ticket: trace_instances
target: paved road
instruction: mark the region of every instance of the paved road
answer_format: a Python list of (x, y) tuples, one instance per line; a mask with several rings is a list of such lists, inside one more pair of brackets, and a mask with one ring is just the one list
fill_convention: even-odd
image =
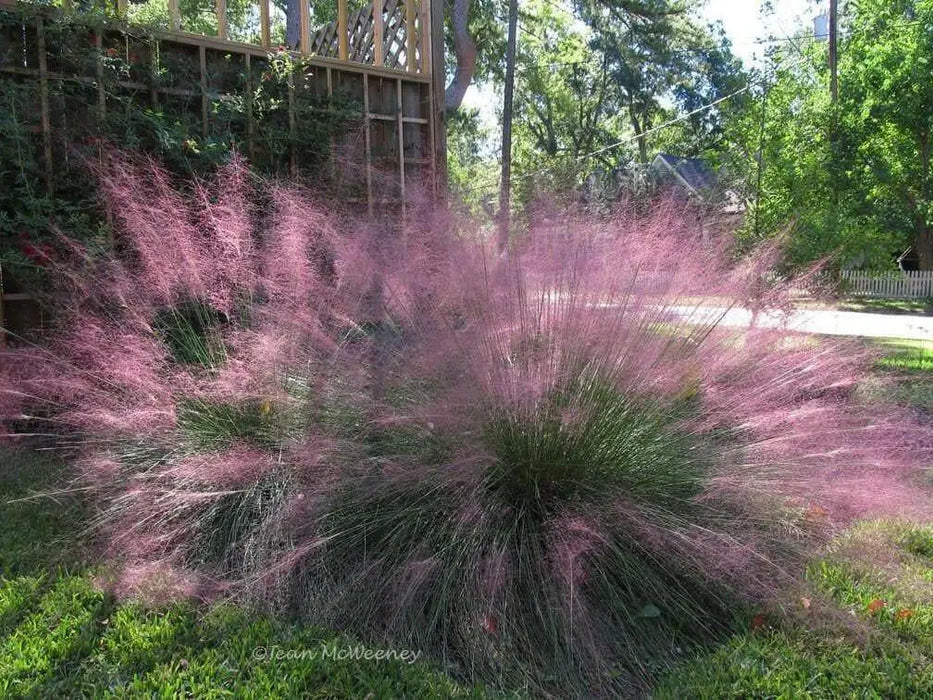
[[(759, 314), (754, 320), (756, 327), (779, 328), (806, 333), (877, 338), (891, 338), (933, 341), (933, 317), (926, 316), (900, 315), (824, 310), (799, 310), (788, 313), (772, 312)], [(716, 320), (721, 317), (720, 325), (730, 327), (749, 327), (753, 318), (752, 312), (746, 309), (738, 308), (701, 307), (697, 308), (683, 306), (674, 308), (674, 312), (689, 320), (700, 322)]]

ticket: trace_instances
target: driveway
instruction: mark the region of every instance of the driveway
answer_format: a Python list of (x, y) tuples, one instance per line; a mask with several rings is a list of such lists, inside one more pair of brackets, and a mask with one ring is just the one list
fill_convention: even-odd
[[(933, 317), (826, 310), (799, 310), (786, 313), (776, 312), (759, 313), (754, 319), (754, 326), (764, 328), (782, 328), (792, 331), (817, 334), (874, 338), (890, 338), (933, 341)], [(744, 308), (702, 307), (673, 306), (672, 311), (687, 321), (710, 322), (720, 318), (719, 324), (727, 327), (748, 328), (752, 323), (754, 313)]]

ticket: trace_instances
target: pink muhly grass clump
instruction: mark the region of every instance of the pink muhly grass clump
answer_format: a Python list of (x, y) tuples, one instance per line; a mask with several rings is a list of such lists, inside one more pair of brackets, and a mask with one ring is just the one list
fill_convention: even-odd
[[(112, 258), (76, 260), (63, 276), (72, 299), (58, 335), (42, 348), (7, 351), (22, 370), (3, 378), (9, 420), (28, 413), (80, 447), (80, 477), (99, 499), (107, 555), (125, 562), (127, 575), (115, 581), (128, 592), (141, 591), (148, 571), (177, 591), (224, 591), (367, 636), (428, 650), (463, 675), (555, 693), (635, 691), (679, 648), (716, 635), (747, 605), (774, 602), (824, 537), (859, 518), (899, 514), (930, 517), (930, 497), (914, 480), (931, 458), (933, 431), (895, 408), (857, 406), (852, 397), (868, 357), (852, 343), (810, 339), (777, 330), (723, 328), (717, 308), (733, 306), (765, 311), (783, 306), (789, 289), (761, 282), (773, 252), (736, 267), (722, 241), (704, 242), (671, 207), (644, 218), (592, 222), (563, 216), (535, 226), (503, 256), (467, 223), (420, 211), (404, 239), (369, 223), (341, 219), (299, 191), (253, 182), (236, 161), (211, 182), (180, 192), (157, 167), (114, 155), (101, 185), (122, 229)], [(272, 209), (257, 212), (253, 189), (266, 186)]]

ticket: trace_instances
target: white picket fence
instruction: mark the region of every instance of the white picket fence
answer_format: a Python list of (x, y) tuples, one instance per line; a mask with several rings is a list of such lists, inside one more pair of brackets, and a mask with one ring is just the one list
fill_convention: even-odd
[(856, 271), (843, 271), (842, 276), (849, 294), (859, 296), (898, 299), (918, 299), (933, 298), (933, 271), (919, 271), (880, 273), (868, 273)]

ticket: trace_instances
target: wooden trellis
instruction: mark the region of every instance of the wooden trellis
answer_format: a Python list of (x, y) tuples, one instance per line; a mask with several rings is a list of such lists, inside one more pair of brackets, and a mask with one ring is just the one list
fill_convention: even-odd
[[(382, 5), (382, 13), (374, 15), (374, 4), (369, 4), (348, 15), (346, 58), (342, 59), (371, 65), (422, 73), (430, 73), (430, 69), (425, 60), (429, 53), (429, 47), (426, 43), (430, 33), (424, 30), (430, 24), (428, 0), (417, 3), (413, 0), (374, 0)], [(310, 42), (310, 52), (315, 55), (341, 59), (341, 21), (335, 21), (319, 29), (312, 34)]]
[[(406, 201), (414, 188), (439, 194), (443, 187), (445, 152), (443, 118), (443, 71), (431, 71), (444, 57), (431, 49), (430, 35), (443, 31), (442, 2), (432, 17), (430, 0), (383, 0), (383, 13), (374, 18), (371, 4), (347, 15), (345, 0), (338, 0), (343, 19), (310, 35), (307, 6), (302, 13), (302, 63), (306, 68), (288, 86), (288, 129), (293, 137), (303, 129), (294, 107), (301, 93), (352, 100), (359, 108), (358, 115), (347, 121), (345, 135), (337, 138), (330, 169), (346, 206), (363, 206), (375, 218), (399, 221), (403, 230), (407, 218)], [(0, 79), (35, 85), (36, 103), (35, 145), (44, 165), (44, 182), (37, 183), (54, 197), (64, 144), (57, 111), (65, 85), (83, 86), (89, 123), (99, 122), (111, 108), (102, 80), (105, 60), (116, 52), (132, 63), (133, 76), (115, 81), (115, 88), (132, 95), (142, 108), (178, 106), (197, 121), (193, 134), (210, 135), (214, 126), (213, 106), (227, 98), (238, 98), (246, 105), (242, 137), (248, 155), (262, 158), (253, 145), (259, 124), (251, 109), (252, 95), (272, 52), (268, 0), (260, 0), (261, 29), (259, 43), (234, 42), (224, 38), (228, 30), (225, 22), (218, 22), (218, 36), (205, 36), (185, 31), (177, 0), (169, 0), (168, 30), (152, 31), (127, 30), (120, 21), (93, 33), (92, 60), (80, 66), (64, 67), (50, 60), (57, 48), (47, 30), (57, 22), (61, 12), (51, 8), (19, 14), (14, 0), (0, 0), (0, 19), (13, 23), (15, 31), (0, 34)], [(0, 344), (4, 339), (4, 306), (8, 317), (29, 300), (18, 289), (0, 290)], [(180, 83), (166, 82), (163, 63), (174, 56), (182, 57), (193, 73)], [(216, 78), (214, 66), (236, 64), (248, 78), (234, 87)], [(305, 158), (293, 139), (288, 157), (293, 174), (302, 172)], [(218, 17), (225, 13), (225, 0), (218, 0)], [(126, 13), (126, 4), (120, 0), (117, 11)], [(3, 51), (3, 41), (15, 43)]]

